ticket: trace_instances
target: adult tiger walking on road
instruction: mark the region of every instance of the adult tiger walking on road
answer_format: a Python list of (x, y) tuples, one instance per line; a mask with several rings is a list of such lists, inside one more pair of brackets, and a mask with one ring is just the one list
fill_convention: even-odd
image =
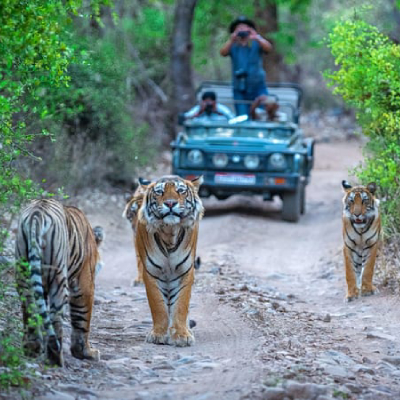
[(139, 211), (136, 238), (136, 247), (144, 266), (143, 275), (145, 286), (153, 321), (153, 327), (147, 338), (147, 342), (159, 344), (172, 344), (178, 346), (191, 346), (194, 342), (194, 337), (188, 325), (188, 316), (192, 285), (194, 281), (194, 272), (199, 222), (203, 214), (203, 207), (197, 192), (202, 182), (202, 177), (189, 181), (176, 176), (165, 176), (153, 183), (149, 184), (144, 192), (143, 203)]
[[(91, 349), (88, 341), (94, 294), (94, 282), (95, 268), (100, 259), (97, 247), (104, 236), (101, 227), (97, 227), (94, 233), (87, 219), (79, 209), (65, 206), (54, 200), (43, 199), (31, 202), (22, 213), (18, 225), (15, 254), (17, 262), (16, 275), (18, 291), (21, 297), (24, 329), (24, 347), (28, 356), (38, 356), (46, 350), (49, 363), (63, 366), (62, 343), (63, 334), (61, 318), (65, 307), (69, 301), (72, 327), (71, 352), (74, 357), (81, 359), (99, 359), (99, 351)], [(41, 316), (36, 325), (31, 323), (36, 319), (36, 315)]]
[(372, 283), (376, 257), (380, 239), (381, 229), (381, 220), (379, 208), (379, 200), (375, 198), (376, 184), (371, 182), (366, 186), (357, 186), (353, 187), (346, 181), (341, 181), (345, 194), (343, 201), (343, 225), (344, 257), (347, 287), (347, 293), (346, 297), (349, 302), (358, 297), (360, 290), (363, 296), (374, 294), (376, 290)]

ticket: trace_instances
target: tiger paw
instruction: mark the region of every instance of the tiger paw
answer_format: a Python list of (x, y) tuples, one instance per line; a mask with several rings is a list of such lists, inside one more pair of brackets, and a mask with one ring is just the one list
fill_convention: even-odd
[(59, 341), (57, 340), (55, 336), (50, 336), (48, 340), (47, 347), (47, 358), (46, 363), (51, 366), (56, 366), (63, 367), (64, 363), (63, 357), (62, 348)]
[(73, 357), (83, 360), (83, 359), (95, 361), (99, 361), (100, 359), (100, 351), (89, 347), (85, 347), (81, 345), (75, 343), (75, 345), (71, 347), (71, 353)]
[(137, 278), (132, 282), (131, 286), (135, 287), (139, 286), (143, 286), (144, 284), (144, 283), (143, 279), (139, 279)]
[(168, 344), (173, 345), (179, 347), (187, 347), (192, 345), (195, 343), (195, 339), (190, 329), (185, 328), (183, 329), (177, 329), (171, 328), (171, 333), (168, 339)]
[(362, 296), (368, 296), (376, 294), (379, 292), (377, 288), (373, 285), (363, 285), (361, 290)]
[(86, 350), (84, 353), (84, 359), (95, 361), (100, 361), (100, 351), (96, 349), (91, 348), (91, 349)]
[(35, 358), (41, 355), (43, 351), (43, 345), (42, 341), (38, 339), (39, 340), (24, 340), (24, 352), (27, 357)]
[(147, 343), (160, 344), (168, 344), (167, 341), (168, 341), (166, 333), (157, 332), (154, 330), (153, 330), (147, 335), (146, 340)]
[(358, 298), (359, 294), (359, 290), (356, 286), (355, 288), (349, 289), (348, 289), (346, 297), (346, 302), (350, 302)]

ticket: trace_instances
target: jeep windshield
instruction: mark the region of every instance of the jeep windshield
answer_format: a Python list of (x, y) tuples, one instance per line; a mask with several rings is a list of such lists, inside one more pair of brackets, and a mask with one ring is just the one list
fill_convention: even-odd
[(266, 128), (268, 127), (253, 127), (237, 126), (215, 127), (199, 126), (193, 127), (186, 127), (186, 133), (190, 139), (220, 138), (252, 138), (256, 139), (281, 140), (286, 141), (294, 134), (294, 130), (290, 128), (276, 127)]

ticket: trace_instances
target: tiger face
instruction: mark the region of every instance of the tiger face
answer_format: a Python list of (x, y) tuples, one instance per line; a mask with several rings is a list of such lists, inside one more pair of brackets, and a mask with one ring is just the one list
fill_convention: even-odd
[(366, 186), (358, 186), (352, 187), (347, 181), (343, 181), (342, 185), (345, 191), (345, 195), (343, 201), (344, 206), (343, 210), (343, 214), (345, 218), (349, 219), (352, 224), (359, 228), (365, 227), (375, 215), (379, 202), (375, 197), (376, 185), (375, 183), (370, 183)]
[(195, 221), (200, 219), (203, 213), (203, 207), (200, 199), (198, 195), (198, 190), (203, 180), (202, 176), (191, 181), (186, 180), (177, 176), (164, 176), (154, 183), (149, 185), (145, 194), (144, 203), (144, 207), (140, 210), (142, 217), (146, 219), (148, 224), (153, 225), (174, 225), (181, 224), (184, 226), (189, 226)]

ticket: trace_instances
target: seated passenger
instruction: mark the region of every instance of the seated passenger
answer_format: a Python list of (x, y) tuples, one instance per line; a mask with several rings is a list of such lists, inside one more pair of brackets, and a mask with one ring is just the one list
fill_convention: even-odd
[(269, 121), (278, 121), (283, 122), (287, 119), (285, 114), (278, 111), (279, 105), (276, 100), (266, 96), (257, 98), (251, 105), (250, 110), (250, 118), (254, 120), (259, 119), (258, 114), (258, 110), (265, 107), (265, 110), (268, 118), (266, 119)]
[(196, 105), (190, 110), (184, 114), (185, 119), (201, 119), (205, 118), (209, 120), (228, 120), (234, 118), (234, 114), (230, 110), (230, 109), (222, 104), (216, 102), (216, 93), (212, 91), (208, 91), (203, 93), (202, 98), (200, 105)]

